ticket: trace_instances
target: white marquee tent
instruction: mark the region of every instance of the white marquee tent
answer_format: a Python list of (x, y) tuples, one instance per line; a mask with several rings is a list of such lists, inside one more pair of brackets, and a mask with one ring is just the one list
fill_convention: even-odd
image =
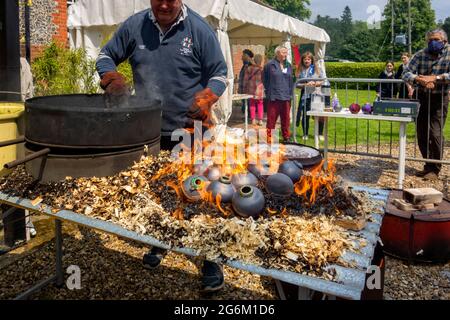
[[(323, 67), (326, 45), (331, 40), (324, 30), (248, 0), (183, 0), (184, 3), (204, 17), (216, 31), (226, 60), (229, 67), (229, 86), (215, 111), (217, 124), (226, 124), (231, 114), (231, 107), (234, 77), (233, 73), (231, 51), (230, 44), (248, 45), (257, 44), (267, 45), (284, 43), (290, 49), (290, 44), (298, 44), (313, 43), (315, 47), (316, 58)], [(71, 47), (86, 49), (89, 56), (96, 58), (106, 36), (109, 36), (128, 16), (150, 7), (150, 0), (79, 0), (69, 8), (68, 24)]]

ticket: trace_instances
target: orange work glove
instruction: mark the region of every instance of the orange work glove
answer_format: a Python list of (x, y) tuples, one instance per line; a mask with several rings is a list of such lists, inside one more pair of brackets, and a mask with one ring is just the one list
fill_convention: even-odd
[(114, 71), (106, 72), (103, 76), (100, 83), (101, 88), (105, 91), (104, 96), (105, 94), (105, 100), (108, 106), (119, 106), (127, 103), (128, 99), (130, 95), (130, 89), (126, 82), (125, 78), (121, 73)]
[(203, 122), (208, 122), (210, 117), (211, 111), (211, 107), (219, 100), (218, 96), (214, 94), (210, 88), (206, 88), (201, 91), (196, 93), (194, 97), (194, 101), (192, 105), (189, 109), (187, 115), (190, 118), (194, 120), (200, 120)]

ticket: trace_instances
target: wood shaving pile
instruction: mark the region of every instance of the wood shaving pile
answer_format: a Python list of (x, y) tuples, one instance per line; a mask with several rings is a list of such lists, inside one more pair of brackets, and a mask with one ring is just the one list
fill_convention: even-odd
[[(63, 182), (33, 185), (32, 180), (23, 167), (16, 168), (8, 177), (0, 179), (0, 191), (8, 194), (42, 202), (54, 208), (55, 212), (65, 209), (117, 224), (144, 235), (149, 235), (172, 246), (190, 248), (209, 259), (233, 259), (266, 267), (298, 272), (331, 279), (333, 275), (324, 271), (324, 267), (337, 262), (345, 250), (353, 250), (348, 232), (334, 223), (334, 219), (343, 215), (351, 216), (357, 214), (368, 202), (365, 196), (357, 195), (342, 186), (336, 186), (338, 197), (330, 197), (326, 190), (319, 190), (316, 203), (312, 205), (302, 202), (303, 197), (292, 196), (289, 200), (278, 204), (276, 199), (266, 199), (272, 209), (278, 210), (278, 214), (266, 214), (256, 221), (252, 219), (243, 219), (232, 215), (228, 218), (224, 218), (219, 209), (213, 203), (188, 203), (179, 198), (176, 191), (167, 182), (177, 178), (177, 172), (168, 172), (157, 179), (152, 179), (167, 167), (169, 160), (168, 153), (162, 152), (157, 156), (144, 157), (129, 169), (111, 177), (73, 179), (69, 177)], [(339, 210), (346, 207), (352, 210)]]

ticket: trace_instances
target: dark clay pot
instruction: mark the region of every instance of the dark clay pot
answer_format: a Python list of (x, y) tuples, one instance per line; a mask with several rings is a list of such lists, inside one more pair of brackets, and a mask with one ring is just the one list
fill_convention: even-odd
[(262, 176), (266, 176), (270, 168), (270, 165), (268, 164), (259, 165), (253, 164), (249, 164), (247, 168), (249, 172), (256, 176), (258, 179), (262, 177)]
[(242, 187), (248, 185), (253, 186), (257, 186), (258, 182), (258, 178), (253, 174), (249, 172), (248, 173), (238, 174), (233, 175), (232, 179), (232, 183), (236, 189), (237, 190), (238, 190)]
[(210, 166), (206, 172), (207, 176), (207, 179), (210, 181), (216, 181), (220, 179), (222, 175), (222, 173), (219, 167), (213, 166), (211, 168)]
[(268, 192), (275, 195), (280, 196), (286, 197), (291, 195), (294, 191), (294, 185), (290, 177), (282, 173), (277, 173), (267, 178), (266, 184), (266, 188)]
[(201, 191), (206, 190), (208, 181), (206, 177), (197, 175), (195, 175), (188, 178), (184, 181), (182, 185), (182, 189), (183, 193), (188, 200), (191, 201), (199, 201), (201, 198)]
[(282, 173), (286, 175), (291, 178), (292, 182), (294, 183), (298, 182), (303, 174), (303, 168), (302, 164), (296, 161), (284, 161), (280, 166), (278, 170), (279, 173)]
[(235, 194), (235, 190), (232, 184), (231, 183), (231, 178), (225, 176), (216, 181), (213, 181), (209, 186), (207, 190), (212, 193), (213, 198), (216, 199), (217, 195), (220, 195), (221, 199), (221, 203), (230, 203), (232, 200), (233, 195)]
[(263, 193), (257, 188), (253, 186), (242, 186), (239, 191), (234, 194), (232, 200), (232, 204), (233, 208), (237, 214), (245, 218), (251, 217), (256, 218), (263, 212), (265, 205), (265, 201)]

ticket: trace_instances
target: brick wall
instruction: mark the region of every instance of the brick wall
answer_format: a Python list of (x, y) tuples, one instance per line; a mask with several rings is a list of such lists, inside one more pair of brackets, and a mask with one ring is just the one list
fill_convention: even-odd
[(56, 32), (53, 35), (53, 39), (61, 44), (61, 45), (66, 46), (68, 45), (67, 20), (67, 0), (54, 0), (57, 4), (55, 10), (52, 14), (52, 22), (57, 28)]
[[(31, 58), (32, 60), (41, 54), (46, 45), (48, 45), (52, 40), (59, 43), (64, 46), (68, 46), (67, 19), (67, 0), (33, 0), (30, 9), (30, 22), (31, 44)], [(21, 55), (25, 57), (25, 30), (24, 26), (25, 20), (25, 13), (24, 6), (27, 0), (20, 0), (20, 21)]]

